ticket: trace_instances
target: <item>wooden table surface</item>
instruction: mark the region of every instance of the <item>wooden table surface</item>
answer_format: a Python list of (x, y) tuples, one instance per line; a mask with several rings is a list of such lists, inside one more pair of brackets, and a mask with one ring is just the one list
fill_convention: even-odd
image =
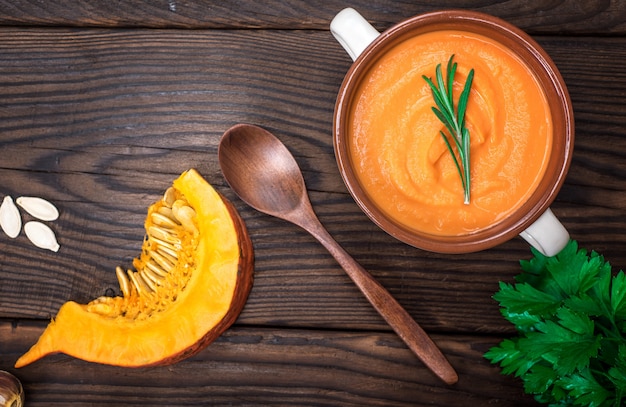
[[(0, 234), (0, 368), (16, 374), (24, 383), (28, 406), (204, 406), (208, 405), (357, 406), (534, 406), (534, 400), (523, 393), (521, 382), (506, 376), (482, 357), (484, 352), (515, 331), (501, 316), (493, 296), (500, 281), (510, 281), (520, 271), (518, 261), (530, 257), (528, 245), (518, 238), (484, 252), (465, 255), (443, 255), (424, 252), (397, 241), (378, 229), (357, 207), (340, 178), (332, 147), (332, 117), (337, 92), (351, 61), (327, 30), (331, 18), (345, 6), (357, 8), (379, 31), (418, 13), (445, 8), (469, 8), (498, 16), (529, 32), (551, 55), (569, 87), (576, 119), (575, 153), (568, 177), (552, 208), (581, 246), (601, 252), (618, 270), (626, 265), (626, 5), (618, 1), (391, 1), (242, 0), (238, 1), (161, 0), (0, 0), (0, 196), (38, 195), (53, 201), (62, 213), (52, 225), (62, 246), (58, 254), (35, 248), (22, 233), (16, 240)], [(140, 250), (146, 209), (180, 172), (193, 167), (237, 206), (253, 239), (256, 258), (255, 282), (245, 309), (233, 327), (200, 354), (172, 366), (130, 369), (88, 363), (63, 355), (55, 355), (18, 370), (12, 367), (17, 358), (31, 346), (65, 300), (85, 301), (119, 292), (114, 271), (116, 265), (128, 265)], [(245, 205), (228, 187), (218, 167), (216, 147), (221, 134), (232, 125), (240, 122), (257, 124), (275, 133), (294, 154), (303, 171), (314, 208), (323, 224), (343, 247), (381, 282), (436, 341), (461, 376), (457, 384), (448, 387), (433, 376), (391, 331), (320, 244), (297, 227), (259, 213)]]

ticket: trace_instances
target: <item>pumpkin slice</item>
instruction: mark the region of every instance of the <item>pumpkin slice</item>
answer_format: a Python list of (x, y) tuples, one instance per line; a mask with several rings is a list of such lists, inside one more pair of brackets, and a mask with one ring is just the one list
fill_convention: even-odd
[(253, 280), (253, 248), (244, 224), (233, 206), (213, 189), (194, 169), (182, 174), (167, 191), (162, 199), (150, 206), (145, 224), (146, 232), (141, 255), (133, 261), (134, 270), (116, 269), (122, 295), (117, 297), (100, 297), (85, 305), (71, 301), (64, 304), (33, 347), (16, 361), (15, 367), (22, 367), (52, 353), (62, 353), (91, 362), (130, 367), (171, 364), (197, 353), (220, 335), (237, 319), (247, 299)]

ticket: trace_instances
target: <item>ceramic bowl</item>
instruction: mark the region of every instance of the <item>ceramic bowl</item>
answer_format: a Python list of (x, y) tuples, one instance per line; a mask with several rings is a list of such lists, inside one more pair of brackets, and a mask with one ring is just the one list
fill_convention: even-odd
[[(356, 59), (347, 73), (339, 91), (334, 114), (334, 147), (339, 170), (348, 190), (358, 205), (371, 220), (389, 234), (406, 243), (419, 248), (439, 253), (465, 253), (488, 249), (527, 231), (550, 207), (565, 179), (570, 164), (574, 142), (574, 120), (570, 97), (563, 79), (551, 58), (541, 46), (522, 30), (496, 17), (480, 13), (460, 10), (448, 10), (418, 15), (401, 22), (377, 36), (372, 34), (373, 28), (366, 28), (373, 40), (369, 45), (364, 43), (362, 52), (358, 49), (352, 57)], [(382, 55), (407, 38), (427, 32), (448, 29), (467, 31), (489, 37), (508, 48), (525, 62), (543, 90), (552, 113), (553, 133), (553, 145), (545, 175), (528, 200), (510, 216), (496, 224), (472, 233), (456, 236), (441, 236), (416, 231), (390, 218), (374, 204), (358, 180), (348, 146), (349, 112), (357, 89), (364, 77)]]

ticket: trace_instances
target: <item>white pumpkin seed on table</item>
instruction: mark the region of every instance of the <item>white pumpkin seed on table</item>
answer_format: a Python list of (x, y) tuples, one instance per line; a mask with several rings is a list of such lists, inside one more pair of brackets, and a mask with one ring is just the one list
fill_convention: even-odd
[(11, 238), (15, 238), (19, 235), (21, 228), (21, 217), (18, 209), (15, 205), (12, 198), (10, 196), (6, 196), (0, 206), (0, 226), (5, 233)]
[[(27, 222), (24, 226), (24, 232), (31, 243), (40, 248), (47, 249), (56, 252), (59, 250), (60, 246), (57, 241), (54, 231), (49, 226), (39, 221), (53, 221), (59, 218), (59, 211), (52, 203), (42, 198), (36, 197), (21, 196), (17, 198), (16, 202), (22, 209), (35, 218), (41, 220)], [(0, 206), (0, 227), (9, 237), (14, 238), (18, 237), (22, 227), (22, 221), (20, 212), (10, 195), (6, 196)]]
[(47, 249), (56, 252), (58, 251), (60, 247), (56, 239), (54, 232), (46, 225), (37, 221), (29, 221), (24, 226), (24, 231), (28, 239), (36, 246), (43, 249)]
[(58, 219), (59, 213), (57, 209), (53, 204), (46, 200), (38, 197), (33, 197), (23, 196), (16, 199), (16, 203), (28, 213), (39, 220), (48, 221), (54, 221)]

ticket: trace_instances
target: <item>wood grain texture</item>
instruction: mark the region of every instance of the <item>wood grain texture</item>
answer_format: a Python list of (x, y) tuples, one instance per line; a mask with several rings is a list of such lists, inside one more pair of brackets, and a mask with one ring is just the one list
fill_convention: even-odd
[[(187, 360), (170, 366), (132, 369), (92, 364), (61, 355), (51, 356), (46, 360), (12, 372), (20, 377), (24, 384), (28, 406), (107, 406), (114, 400), (119, 405), (180, 406), (184, 405), (343, 406), (432, 406), (449, 407), (462, 399), (475, 406), (489, 405), (514, 406), (528, 405), (532, 400), (522, 393), (518, 383), (513, 379), (497, 375), (497, 369), (482, 358), (482, 354), (499, 340), (491, 337), (434, 337), (462, 377), (455, 386), (445, 386), (420, 363), (395, 335), (387, 333), (304, 330), (279, 331), (261, 328), (235, 328), (229, 330), (203, 351)], [(3, 345), (0, 366), (11, 365), (20, 353), (26, 351), (26, 345), (17, 340), (34, 339), (42, 332), (42, 324), (16, 324), (0, 323), (0, 340)]]
[(304, 29), (327, 30), (329, 22), (335, 14), (345, 7), (352, 7), (360, 11), (378, 30), (383, 30), (400, 21), (417, 14), (444, 9), (459, 8), (476, 10), (500, 17), (534, 34), (546, 33), (561, 34), (592, 34), (596, 33), (620, 35), (626, 32), (626, 4), (618, 0), (557, 0), (535, 1), (517, 0), (504, 2), (492, 0), (475, 1), (457, 0), (394, 2), (356, 0), (348, 2), (333, 0), (302, 0), (264, 1), (246, 0), (233, 1), (201, 0), (83, 0), (74, 2), (70, 8), (64, 0), (0, 0), (0, 25), (53, 26), (182, 28), (201, 29), (261, 28), (268, 29)]

